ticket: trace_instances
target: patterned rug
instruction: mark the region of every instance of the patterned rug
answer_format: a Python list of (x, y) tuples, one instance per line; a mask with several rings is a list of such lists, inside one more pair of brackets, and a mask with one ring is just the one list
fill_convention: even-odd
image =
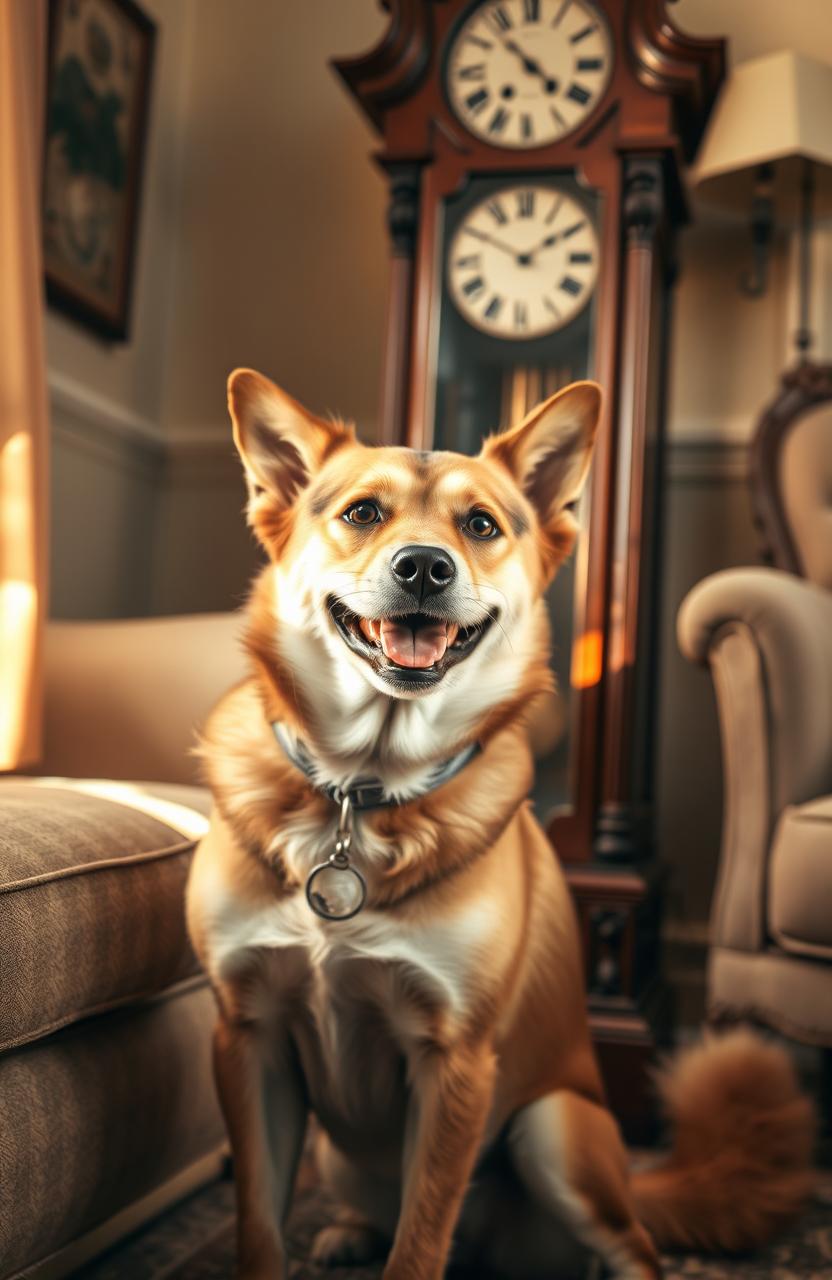
[[(194, 1196), (96, 1263), (76, 1274), (76, 1280), (182, 1280), (233, 1280), (235, 1256), (233, 1190), (230, 1180), (222, 1180)], [(815, 1200), (799, 1223), (758, 1254), (728, 1261), (685, 1255), (665, 1258), (666, 1280), (832, 1280), (832, 1173), (823, 1173)], [(331, 1206), (316, 1184), (311, 1162), (303, 1163), (289, 1225), (289, 1244), (292, 1261), (289, 1280), (380, 1280), (382, 1265), (328, 1270), (307, 1262), (311, 1242), (322, 1225), (331, 1220)], [(449, 1273), (449, 1280), (485, 1280), (457, 1270)]]

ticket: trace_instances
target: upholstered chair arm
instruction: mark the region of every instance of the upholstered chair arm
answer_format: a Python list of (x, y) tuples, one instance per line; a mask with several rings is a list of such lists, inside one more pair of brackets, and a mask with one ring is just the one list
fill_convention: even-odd
[(773, 827), (786, 805), (803, 803), (832, 790), (832, 594), (779, 570), (751, 568), (719, 572), (697, 585), (682, 603), (677, 622), (680, 648), (692, 662), (709, 663), (715, 687), (723, 753), (724, 785), (723, 842), (712, 924), (715, 943), (740, 949), (757, 950), (765, 941), (766, 866)]
[(247, 674), (240, 644), (241, 617), (234, 613), (117, 621), (79, 622), (53, 622), (47, 627), (45, 658), (45, 757), (37, 772), (44, 774), (191, 783), (198, 779), (198, 766), (190, 753), (196, 728), (223, 692)]

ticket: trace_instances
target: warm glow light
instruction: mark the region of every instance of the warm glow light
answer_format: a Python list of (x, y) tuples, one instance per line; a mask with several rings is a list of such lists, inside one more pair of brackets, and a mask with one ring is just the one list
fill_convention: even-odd
[(138, 784), (100, 779), (74, 779), (58, 777), (42, 777), (30, 780), (32, 785), (55, 789), (69, 790), (99, 797), (144, 812), (187, 837), (195, 839), (206, 835), (210, 822), (202, 813), (187, 806), (151, 794)]
[(38, 598), (33, 549), (31, 487), (31, 440), (24, 431), (17, 431), (5, 443), (0, 451), (0, 547), (3, 553), (0, 568), (0, 769), (10, 769), (18, 762), (28, 729), (26, 718), (34, 672), (35, 639), (38, 614)]
[(26, 729), (25, 712), (32, 678), (33, 642), (37, 616), (38, 596), (34, 583), (9, 580), (0, 583), (0, 771), (14, 767), (19, 757)]
[(48, 449), (48, 412), (43, 333), (40, 215), (44, 92), (46, 3), (9, 4), (0, 0), (0, 317), (0, 615), (0, 770), (35, 763), (40, 749), (41, 728), (40, 645), (46, 589), (46, 464)]
[(593, 630), (576, 637), (573, 645), (571, 669), (571, 686), (579, 689), (593, 686), (599, 682), (602, 674), (603, 652), (603, 637), (600, 630)]

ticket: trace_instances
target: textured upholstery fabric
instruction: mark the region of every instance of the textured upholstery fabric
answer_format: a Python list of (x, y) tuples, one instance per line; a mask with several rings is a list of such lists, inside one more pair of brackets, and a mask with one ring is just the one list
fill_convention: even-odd
[(125, 779), (148, 778), (188, 784), (199, 780), (198, 765), (190, 753), (195, 730), (221, 695), (247, 674), (238, 638), (242, 622), (236, 613), (109, 622), (52, 623), (47, 627), (45, 653), (45, 757), (38, 771), (45, 774)]
[(165, 1181), (223, 1142), (223, 1128), (215, 1099), (211, 1069), (210, 1036), (214, 1018), (214, 996), (199, 977), (157, 999), (71, 1027), (46, 1040), (0, 1056), (0, 1275), (4, 1278), (45, 1257)]
[(693, 588), (680, 608), (677, 625), (680, 648), (691, 661), (710, 662), (724, 630), (740, 623), (749, 628), (759, 652), (762, 688), (765, 701), (770, 769), (770, 803), (775, 816), (788, 804), (801, 804), (832, 791), (832, 631), (832, 594), (787, 573), (773, 569), (753, 568), (728, 570), (713, 575)]
[(712, 914), (712, 939), (728, 946), (751, 949), (759, 948), (765, 940), (765, 911), (766, 871), (771, 822), (770, 773), (766, 706), (760, 654), (752, 631), (740, 622), (724, 629), (711, 656), (711, 669), (717, 696), (724, 765), (724, 802), (722, 848)]
[[(195, 839), (180, 829), (125, 804), (25, 779), (0, 779), (0, 1050), (35, 1039), (88, 1014), (159, 991), (197, 972), (197, 963), (187, 939), (182, 898)], [(198, 811), (195, 818), (207, 812), (210, 799), (202, 789), (159, 786), (144, 791)]]
[(710, 952), (708, 970), (708, 1011), (710, 1016), (746, 1019), (773, 1027), (789, 1037), (812, 1044), (832, 1046), (832, 1009), (830, 964), (785, 953), (773, 947), (759, 952), (736, 951), (716, 946)]
[(827, 402), (804, 414), (791, 428), (783, 443), (781, 458), (780, 482), (783, 504), (790, 528), (805, 574), (812, 581), (832, 592), (832, 406)]
[(771, 850), (769, 897), (769, 915), (771, 932), (784, 950), (832, 960), (832, 795), (803, 805), (788, 807), (780, 817)]

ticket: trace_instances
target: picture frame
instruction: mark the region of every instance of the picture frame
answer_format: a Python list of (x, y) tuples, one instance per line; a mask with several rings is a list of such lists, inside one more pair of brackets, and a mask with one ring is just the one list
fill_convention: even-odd
[(47, 302), (104, 339), (116, 342), (128, 341), (143, 166), (157, 26), (134, 0), (49, 0), (49, 42), (43, 176), (42, 243)]

